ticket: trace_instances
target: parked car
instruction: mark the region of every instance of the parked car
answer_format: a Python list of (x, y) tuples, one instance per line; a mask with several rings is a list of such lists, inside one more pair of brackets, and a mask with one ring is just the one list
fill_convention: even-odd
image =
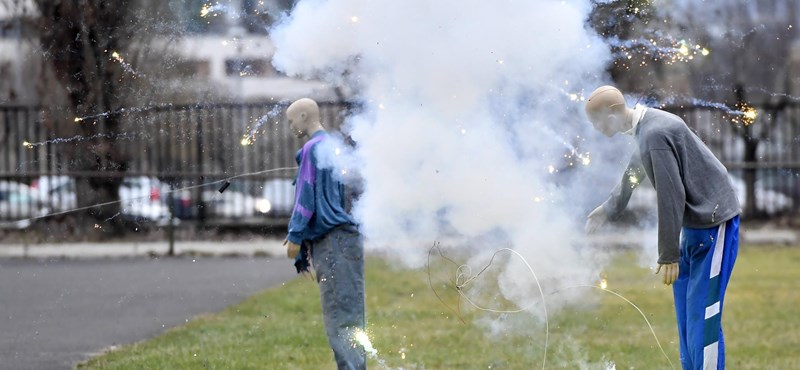
[[(765, 183), (761, 181), (756, 181), (755, 186), (756, 209), (771, 215), (791, 210), (794, 202), (791, 196), (777, 191), (765, 188)], [(744, 207), (747, 201), (746, 187), (743, 180), (733, 176), (730, 177), (741, 206)]]
[(291, 216), (295, 199), (295, 186), (293, 180), (289, 179), (271, 179), (264, 182), (262, 193), (262, 199), (270, 205), (269, 210), (269, 215), (275, 217)]
[(53, 212), (62, 212), (77, 208), (77, 204), (76, 183), (75, 179), (67, 176), (59, 175), (61, 176), (42, 176), (32, 182), (31, 186), (41, 199), (43, 203), (47, 205)]
[(31, 218), (40, 217), (47, 214), (51, 211), (42, 201), (38, 194), (29, 186), (18, 182), (8, 181), (0, 181), (0, 227), (23, 229), (31, 225)]
[(138, 222), (155, 222), (160, 225), (168, 224), (170, 217), (170, 211), (164, 196), (170, 191), (169, 187), (156, 178), (152, 177), (139, 176), (137, 177), (127, 177), (123, 179), (119, 189), (119, 196), (121, 203), (121, 212), (123, 216)]
[(248, 194), (247, 189), (239, 182), (233, 182), (220, 193), (218, 189), (206, 188), (201, 193), (202, 200), (205, 207), (205, 216), (209, 218), (231, 218), (238, 219), (260, 217), (265, 215), (271, 211), (272, 205), (268, 200), (262, 198), (258, 198)]

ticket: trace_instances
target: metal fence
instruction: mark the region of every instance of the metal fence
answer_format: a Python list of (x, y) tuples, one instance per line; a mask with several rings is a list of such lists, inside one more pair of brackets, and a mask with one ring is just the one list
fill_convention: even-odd
[[(228, 225), (262, 225), (285, 224), (289, 217), (294, 195), (293, 181), (296, 150), (302, 146), (302, 141), (291, 134), (285, 119), (285, 105), (267, 104), (216, 104), (210, 105), (164, 106), (115, 112), (91, 117), (70, 117), (58, 110), (29, 107), (0, 107), (0, 142), (3, 158), (0, 162), (0, 221), (4, 227), (25, 228), (38, 219), (60, 217), (84, 204), (94, 204), (92, 199), (81, 199), (86, 180), (105, 177), (121, 177), (113, 182), (119, 187), (119, 209), (109, 217), (144, 223), (167, 224), (173, 216), (185, 224)], [(338, 129), (350, 106), (346, 104), (320, 104), (321, 120), (331, 129)], [(85, 159), (103, 161), (92, 154), (99, 150), (114, 157), (111, 162), (124, 170), (99, 173), (85, 170)], [(113, 133), (80, 134), (79, 125), (100, 124), (113, 114), (119, 128)], [(113, 148), (97, 148), (111, 144)]]
[[(52, 219), (86, 204), (94, 204), (81, 190), (89, 179), (101, 177), (119, 177), (116, 182), (120, 204), (118, 211), (108, 217), (164, 224), (174, 217), (188, 225), (277, 225), (286, 223), (293, 203), (292, 169), (264, 172), (269, 169), (290, 168), (296, 165), (294, 155), (303, 142), (291, 134), (285, 119), (285, 106), (272, 104), (216, 104), (212, 105), (160, 106), (148, 108), (123, 110), (91, 117), (69, 117), (59, 109), (16, 106), (0, 107), (0, 225), (7, 227), (25, 228), (31, 224), (33, 219)], [(682, 116), (729, 169), (738, 192), (750, 209), (750, 217), (796, 217), (800, 209), (800, 104), (785, 104), (759, 107), (756, 120), (744, 122), (741, 113), (699, 106), (679, 106), (664, 108)], [(99, 173), (85, 170), (76, 162), (92, 156), (87, 154), (113, 142), (113, 148), (106, 148), (124, 170)], [(321, 104), (321, 118), (331, 129), (338, 129), (352, 106), (345, 104)], [(92, 137), (80, 133), (80, 125), (98, 124), (112, 116), (119, 125), (114, 134), (99, 131)], [(221, 193), (225, 178), (230, 184)]]
[(800, 213), (800, 103), (783, 103), (762, 105), (757, 107), (743, 107), (738, 110), (729, 110), (697, 106), (678, 106), (666, 108), (684, 119), (687, 123), (709, 147), (728, 169), (744, 209), (746, 217), (753, 218), (797, 217)]

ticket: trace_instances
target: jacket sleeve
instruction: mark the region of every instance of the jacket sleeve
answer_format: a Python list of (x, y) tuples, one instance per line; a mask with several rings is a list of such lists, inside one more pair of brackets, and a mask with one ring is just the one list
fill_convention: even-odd
[(658, 264), (667, 264), (679, 262), (680, 256), (679, 244), (685, 206), (685, 190), (676, 157), (671, 150), (663, 149), (656, 149), (648, 153), (652, 162), (654, 187), (657, 195), (658, 219)]
[(632, 156), (620, 182), (612, 191), (610, 196), (602, 205), (605, 210), (607, 215), (612, 219), (616, 217), (624, 210), (628, 203), (634, 189), (644, 180), (646, 176), (638, 149)]
[(303, 241), (310, 221), (315, 213), (316, 197), (316, 191), (315, 187), (317, 171), (316, 162), (314, 158), (313, 147), (304, 149), (300, 159), (300, 163), (295, 187), (295, 204), (289, 224), (287, 240), (300, 245)]

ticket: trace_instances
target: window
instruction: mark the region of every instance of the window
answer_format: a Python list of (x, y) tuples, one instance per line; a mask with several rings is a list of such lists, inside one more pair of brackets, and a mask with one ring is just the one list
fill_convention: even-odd
[(226, 75), (229, 76), (254, 77), (266, 77), (274, 74), (274, 70), (268, 60), (260, 59), (230, 59), (225, 61), (226, 69)]

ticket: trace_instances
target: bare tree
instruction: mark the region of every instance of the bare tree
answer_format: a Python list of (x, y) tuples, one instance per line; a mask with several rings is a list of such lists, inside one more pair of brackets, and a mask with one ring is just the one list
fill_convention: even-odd
[(108, 220), (112, 231), (121, 233), (121, 225), (117, 216), (120, 212), (118, 191), (124, 174), (128, 168), (131, 154), (119, 149), (117, 141), (121, 128), (121, 117), (127, 102), (146, 100), (136, 92), (142, 91), (141, 73), (133, 68), (126, 55), (138, 56), (139, 60), (153, 60), (145, 54), (136, 52), (147, 48), (149, 38), (164, 31), (170, 14), (168, 3), (152, 0), (123, 0), (112, 2), (101, 0), (36, 0), (39, 12), (39, 38), (44, 69), (39, 85), (43, 103), (48, 106), (44, 117), (59, 135), (80, 135), (87, 139), (79, 146), (72, 146), (66, 153), (66, 169), (76, 175), (78, 207), (107, 203), (102, 207), (89, 208), (89, 223)]

